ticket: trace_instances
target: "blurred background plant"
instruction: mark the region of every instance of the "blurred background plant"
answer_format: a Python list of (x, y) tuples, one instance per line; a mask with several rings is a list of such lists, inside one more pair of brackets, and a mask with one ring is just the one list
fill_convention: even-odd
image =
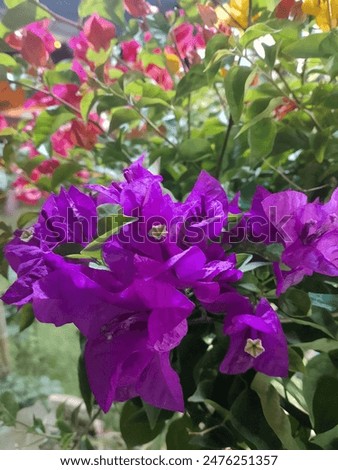
[[(217, 176), (231, 197), (240, 191), (240, 206), (247, 210), (258, 184), (274, 192), (289, 188), (304, 191), (311, 200), (327, 198), (337, 185), (338, 119), (338, 62), (337, 1), (252, 0), (208, 1), (153, 2), (125, 0), (81, 0), (77, 17), (64, 17), (36, 0), (4, 0), (5, 7), (0, 26), (0, 196), (2, 219), (0, 225), (0, 249), (11, 238), (13, 229), (26, 227), (36, 218), (38, 210), (47, 195), (71, 184), (108, 183), (121, 177), (121, 170), (144, 151), (153, 170), (164, 175), (164, 184), (177, 199), (185, 197), (202, 168)], [(116, 423), (121, 407), (117, 407), (105, 419), (107, 429), (120, 430), (127, 446), (166, 446), (172, 449), (205, 448), (337, 448), (338, 437), (337, 368), (337, 279), (311, 278), (276, 300), (270, 267), (254, 267), (245, 274), (242, 290), (255, 296), (258, 292), (274, 300), (285, 318), (284, 328), (290, 342), (290, 379), (267, 382), (261, 377), (220, 377), (215, 366), (223, 352), (207, 347), (200, 325), (181, 344), (181, 371), (190, 403), (186, 415), (180, 416), (154, 409), (136, 400), (123, 406), (120, 429)], [(97, 444), (92, 427), (97, 417), (90, 404), (82, 367), (80, 371), (80, 391), (77, 378), (77, 359), (80, 351), (79, 338), (72, 327), (60, 331), (46, 325), (36, 324), (29, 305), (17, 312), (6, 307), (6, 323), (0, 336), (4, 342), (6, 327), (10, 339), (8, 351), (2, 353), (4, 375), (0, 387), (0, 418), (7, 427), (15, 425), (18, 410), (56, 393), (84, 396), (90, 416), (84, 428), (79, 426), (77, 411), (67, 417), (61, 404), (51, 436), (64, 448), (90, 448)], [(45, 425), (37, 419), (26, 430), (50, 442)], [(0, 260), (0, 291), (13, 276), (2, 256)]]

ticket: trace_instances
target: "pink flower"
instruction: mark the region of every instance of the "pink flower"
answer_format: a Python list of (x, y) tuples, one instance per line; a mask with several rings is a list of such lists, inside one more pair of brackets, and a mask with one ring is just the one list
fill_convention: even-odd
[(91, 150), (97, 142), (97, 137), (101, 134), (101, 130), (92, 122), (85, 123), (81, 121), (77, 120), (73, 120), (71, 124), (70, 135), (70, 139), (73, 145), (78, 146), (87, 150)]
[(71, 123), (67, 123), (55, 132), (51, 137), (51, 142), (53, 150), (55, 153), (63, 157), (67, 157), (69, 152), (74, 146), (71, 140), (71, 135), (70, 131), (71, 127)]
[(154, 64), (149, 64), (146, 69), (145, 71), (146, 75), (150, 77), (154, 80), (165, 90), (170, 90), (172, 89), (174, 85), (173, 80), (167, 69), (162, 68)]
[(32, 65), (38, 67), (42, 67), (46, 66), (50, 56), (50, 53), (55, 50), (55, 38), (48, 30), (50, 22), (49, 20), (43, 20), (43, 21), (32, 23), (17, 31), (8, 35), (6, 38), (6, 42), (14, 49), (20, 51), (23, 58)]
[(52, 158), (44, 161), (33, 170), (30, 177), (32, 181), (36, 182), (40, 179), (42, 175), (52, 176), (55, 170), (60, 166), (60, 162), (56, 159)]
[(195, 32), (195, 28), (192, 24), (188, 23), (184, 23), (174, 29), (172, 34), (176, 44), (178, 50), (181, 56), (185, 58), (196, 51), (197, 49), (201, 49), (205, 48), (205, 41), (203, 35), (203, 30), (200, 26), (196, 26), (196, 35)]
[(144, 40), (145, 42), (149, 42), (152, 38), (153, 37), (150, 31), (146, 31), (144, 34)]
[(138, 53), (141, 48), (141, 45), (134, 39), (130, 41), (125, 41), (120, 43), (121, 48), (122, 52), (122, 59), (127, 62), (134, 63), (136, 62), (137, 57)]
[[(52, 86), (52, 94), (69, 104), (77, 108), (79, 108), (82, 97), (79, 91), (79, 86), (74, 84), (60, 84)], [(58, 100), (56, 104), (61, 104)]]
[(296, 102), (287, 98), (283, 98), (283, 104), (275, 108), (274, 112), (275, 116), (278, 121), (282, 120), (285, 116), (298, 107)]
[(37, 107), (41, 107), (43, 108), (57, 105), (59, 104), (57, 100), (53, 97), (43, 92), (39, 91), (39, 92), (34, 93), (34, 95), (25, 102), (24, 107), (26, 108)]
[(148, 15), (153, 12), (153, 8), (147, 1), (143, 0), (124, 0), (124, 6), (126, 10), (131, 16), (136, 17), (143, 17)]
[(217, 22), (218, 20), (217, 15), (213, 7), (206, 5), (202, 5), (200, 4), (196, 7), (198, 7), (199, 13), (205, 25), (206, 26), (210, 28), (214, 26)]
[(96, 14), (94, 14), (86, 21), (84, 25), (83, 30), (85, 36), (96, 52), (100, 52), (100, 49), (108, 50), (110, 46), (111, 41), (116, 35), (116, 29), (114, 25), (110, 22)]
[(88, 75), (85, 69), (78, 60), (74, 59), (72, 65), (71, 70), (75, 72), (79, 78), (79, 79), (81, 82), (82, 83), (86, 82), (88, 78)]
[(16, 199), (28, 205), (37, 205), (40, 200), (42, 196), (42, 192), (35, 186), (23, 177), (19, 176), (13, 184)]
[(8, 126), (9, 128), (7, 121), (4, 117), (0, 115), (0, 131), (1, 131), (7, 128)]
[(291, 12), (297, 1), (293, 0), (281, 0), (277, 6), (275, 10), (275, 16), (280, 19), (288, 19)]
[[(99, 127), (92, 122), (85, 123), (75, 118), (74, 120), (64, 125), (55, 133), (51, 137), (51, 141), (54, 152), (64, 157), (67, 157), (70, 150), (76, 146), (81, 147), (87, 150), (91, 150), (97, 142), (97, 138), (102, 132)], [(91, 114), (90, 118), (98, 121), (98, 116)]]
[(69, 46), (73, 49), (75, 59), (76, 58), (87, 62), (87, 52), (89, 48), (89, 42), (84, 33), (81, 31), (79, 35), (75, 37), (72, 37), (69, 42)]

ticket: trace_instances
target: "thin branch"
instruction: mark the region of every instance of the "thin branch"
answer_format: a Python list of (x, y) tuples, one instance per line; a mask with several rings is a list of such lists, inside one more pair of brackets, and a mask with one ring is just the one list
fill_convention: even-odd
[(229, 141), (232, 128), (234, 124), (234, 122), (231, 114), (230, 113), (227, 129), (222, 147), (218, 160), (216, 170), (216, 176), (218, 180), (220, 178), (223, 166), (223, 163), (227, 148)]
[(129, 102), (130, 105), (139, 115), (155, 132), (158, 135), (164, 140), (171, 146), (176, 149), (176, 145), (157, 127), (155, 123), (154, 123), (145, 115), (131, 102)]
[[(19, 81), (13, 80), (8, 79), (9, 82), (36, 92), (39, 92), (47, 96), (49, 96), (53, 98), (65, 106), (70, 110), (79, 115), (81, 115), (81, 113), (79, 109), (61, 98), (54, 94), (50, 91), (43, 89), (37, 88), (31, 85), (23, 83)], [(90, 118), (89, 117), (88, 121), (95, 125), (102, 133), (106, 134), (106, 131), (94, 120)]]
[(191, 92), (188, 97), (188, 106), (187, 113), (188, 129), (187, 138), (190, 139), (191, 137), (191, 105), (192, 107)]
[(50, 9), (45, 5), (36, 0), (31, 0), (31, 2), (46, 12), (57, 21), (61, 22), (68, 25), (80, 30), (82, 29), (82, 25), (79, 23), (75, 22), (56, 13)]
[(249, 28), (252, 24), (252, 0), (249, 0), (248, 9), (248, 26)]
[(289, 185), (293, 187), (299, 191), (304, 191), (302, 188), (295, 183), (289, 178), (285, 174), (283, 171), (278, 168), (275, 167), (266, 160), (264, 158), (264, 161), (269, 167), (280, 175), (283, 179), (289, 183)]

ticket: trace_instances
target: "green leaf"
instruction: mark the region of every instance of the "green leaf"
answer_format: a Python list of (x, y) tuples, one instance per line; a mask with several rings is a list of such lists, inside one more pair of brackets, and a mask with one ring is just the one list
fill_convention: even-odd
[(143, 403), (143, 407), (146, 413), (149, 423), (151, 430), (155, 429), (157, 422), (161, 413), (161, 409), (154, 407), (144, 402)]
[(12, 393), (8, 392), (5, 392), (0, 395), (0, 423), (1, 421), (7, 426), (14, 426), (16, 423), (16, 417), (19, 410), (19, 406), (14, 397)]
[(321, 338), (316, 340), (308, 342), (298, 343), (292, 345), (305, 351), (312, 350), (316, 351), (325, 352), (327, 353), (331, 351), (338, 350), (338, 341), (333, 339), (325, 338)]
[(49, 137), (54, 133), (64, 124), (75, 118), (74, 114), (69, 111), (62, 106), (55, 109), (47, 110), (42, 112), (38, 117), (34, 128), (33, 137), (33, 142), (37, 147), (42, 144), (49, 141)]
[(33, 308), (31, 304), (27, 304), (21, 308), (19, 314), (19, 324), (20, 332), (21, 332), (28, 328), (34, 322), (35, 318)]
[(12, 31), (17, 30), (29, 24), (42, 19), (46, 18), (50, 18), (50, 15), (44, 10), (28, 0), (27, 1), (21, 2), (12, 8), (8, 9), (2, 19), (2, 24), (7, 28)]
[(241, 438), (246, 440), (254, 446), (252, 447), (260, 450), (271, 449), (281, 449), (281, 444), (275, 433), (271, 432), (271, 428), (268, 423), (264, 415), (261, 403), (261, 401), (256, 393), (251, 390), (245, 390), (234, 401), (230, 410), (231, 416), (231, 422), (234, 427), (240, 434)]
[(67, 162), (57, 167), (53, 174), (51, 183), (52, 185), (52, 189), (56, 189), (59, 185), (65, 181), (69, 180), (71, 176), (73, 176), (76, 172), (80, 171), (82, 167), (76, 162)]
[(112, 113), (109, 130), (110, 132), (120, 127), (121, 125), (133, 122), (134, 121), (140, 120), (140, 117), (136, 110), (131, 108), (126, 107), (122, 107), (120, 108), (116, 108), (112, 110)]
[(306, 367), (303, 382), (303, 391), (305, 400), (308, 406), (310, 417), (316, 431), (319, 432), (324, 432), (335, 426), (338, 421), (338, 370), (328, 354), (323, 353), (310, 360)]
[(311, 442), (326, 450), (337, 450), (338, 448), (338, 425), (336, 425), (336, 426), (329, 430), (323, 433), (317, 434), (317, 436), (312, 439)]
[(78, 367), (78, 377), (80, 392), (83, 399), (89, 416), (91, 416), (93, 403), (93, 396), (90, 387), (87, 374), (84, 357), (83, 351), (79, 358)]
[(331, 294), (311, 293), (310, 291), (309, 295), (312, 305), (318, 307), (323, 308), (331, 312), (333, 312), (338, 311), (338, 294)]
[(236, 138), (237, 138), (253, 126), (263, 119), (268, 118), (269, 118), (276, 107), (279, 106), (282, 101), (282, 100), (281, 96), (280, 98), (275, 98), (271, 99), (269, 103), (264, 110), (250, 119), (247, 123), (243, 125), (241, 129), (235, 137)]
[(299, 447), (292, 434), (292, 430), (290, 420), (288, 416), (281, 406), (280, 401), (280, 397), (277, 391), (271, 384), (271, 379), (261, 373), (257, 373), (251, 385), (251, 387), (259, 396), (264, 415), (267, 422), (282, 443), (284, 448), (288, 450), (297, 450)]
[(17, 222), (17, 227), (20, 229), (22, 229), (29, 224), (37, 219), (39, 212), (36, 212), (30, 211), (22, 214), (19, 218)]
[(13, 57), (9, 55), (4, 53), (0, 53), (0, 65), (4, 66), (7, 68), (15, 67), (17, 66), (17, 62), (16, 61)]
[(134, 222), (137, 218), (125, 216), (122, 214), (117, 214), (100, 220), (104, 222), (103, 226), (107, 228), (107, 224), (110, 228), (108, 230), (103, 232), (99, 225), (99, 237), (94, 240), (85, 247), (81, 252), (81, 256), (86, 255), (91, 257), (93, 256), (97, 256), (100, 251), (103, 244), (114, 234), (118, 233), (120, 229), (124, 226)]
[(258, 23), (248, 28), (245, 32), (241, 37), (239, 41), (240, 45), (244, 48), (245, 48), (252, 42), (256, 39), (265, 35), (278, 32), (278, 30), (272, 28), (268, 25), (263, 23)]
[(86, 123), (88, 120), (88, 116), (94, 104), (95, 104), (96, 96), (95, 92), (91, 90), (88, 90), (84, 95), (82, 99), (81, 98), (80, 109), (82, 118)]
[(184, 161), (196, 161), (207, 156), (212, 155), (212, 151), (211, 146), (209, 141), (204, 139), (198, 138), (188, 139), (181, 143), (178, 148), (178, 152), (183, 162)]
[(121, 26), (124, 26), (124, 13), (125, 13), (124, 9), (123, 0), (81, 0), (78, 10), (78, 13), (81, 18), (84, 18), (96, 13), (105, 18)]
[(76, 73), (69, 69), (69, 65), (67, 62), (67, 69), (65, 70), (46, 70), (43, 76), (44, 83), (49, 87), (51, 87), (58, 84), (69, 83), (77, 84), (80, 82)]
[(328, 55), (325, 50), (320, 47), (324, 39), (328, 37), (328, 33), (322, 33), (318, 34), (311, 34), (308, 36), (301, 38), (282, 49), (282, 52), (286, 55), (292, 58), (320, 58), (324, 57)]
[(279, 299), (279, 306), (287, 315), (295, 317), (303, 317), (308, 315), (311, 307), (311, 302), (309, 296), (303, 291), (299, 289), (295, 288), (289, 288), (286, 293), (281, 295)]
[(207, 75), (204, 70), (204, 67), (201, 63), (192, 67), (186, 75), (180, 81), (177, 86), (176, 96), (176, 100), (180, 100), (184, 98), (194, 91), (201, 89), (203, 87), (208, 85), (208, 79)]
[(5, 5), (9, 8), (12, 8), (20, 4), (25, 2), (27, 0), (4, 0)]
[(230, 109), (231, 114), (235, 123), (239, 122), (242, 114), (243, 108), (244, 95), (247, 81), (250, 76), (252, 72), (251, 68), (244, 66), (233, 66), (229, 71), (225, 78), (225, 88), (226, 96)]
[(272, 151), (277, 133), (277, 127), (275, 121), (270, 118), (264, 118), (249, 128), (248, 139), (252, 157), (262, 159), (270, 155)]
[(120, 423), (120, 428), (122, 436), (129, 448), (131, 448), (142, 445), (153, 440), (164, 429), (164, 421), (158, 421), (153, 429), (151, 427), (145, 409), (134, 404), (133, 402), (129, 401), (124, 406), (121, 414)]
[(166, 436), (166, 444), (168, 450), (195, 450), (200, 448), (195, 446), (190, 443), (191, 437), (189, 433), (190, 431), (197, 432), (199, 431), (199, 428), (194, 424), (189, 416), (185, 414), (182, 418), (177, 419), (171, 423), (168, 429)]
[(304, 372), (305, 369), (302, 357), (296, 352), (294, 348), (290, 347), (288, 348), (289, 364), (289, 370), (293, 372)]
[(315, 427), (316, 432), (326, 432), (338, 423), (338, 377), (336, 378), (323, 376), (318, 380), (312, 403)]

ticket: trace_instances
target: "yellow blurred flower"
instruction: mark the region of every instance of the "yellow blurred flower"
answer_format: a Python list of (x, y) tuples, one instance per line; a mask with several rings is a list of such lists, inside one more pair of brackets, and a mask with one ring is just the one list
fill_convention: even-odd
[(167, 67), (169, 71), (173, 74), (175, 74), (179, 72), (181, 65), (180, 60), (178, 56), (172, 53), (168, 53), (166, 52), (165, 54)]
[(338, 26), (338, 0), (303, 0), (302, 9), (305, 14), (309, 15), (314, 16), (319, 27), (324, 31), (328, 31)]
[(230, 0), (230, 2), (217, 7), (215, 10), (218, 18), (218, 25), (222, 24), (226, 24), (235, 27), (245, 29), (248, 27), (249, 7), (249, 0)]

